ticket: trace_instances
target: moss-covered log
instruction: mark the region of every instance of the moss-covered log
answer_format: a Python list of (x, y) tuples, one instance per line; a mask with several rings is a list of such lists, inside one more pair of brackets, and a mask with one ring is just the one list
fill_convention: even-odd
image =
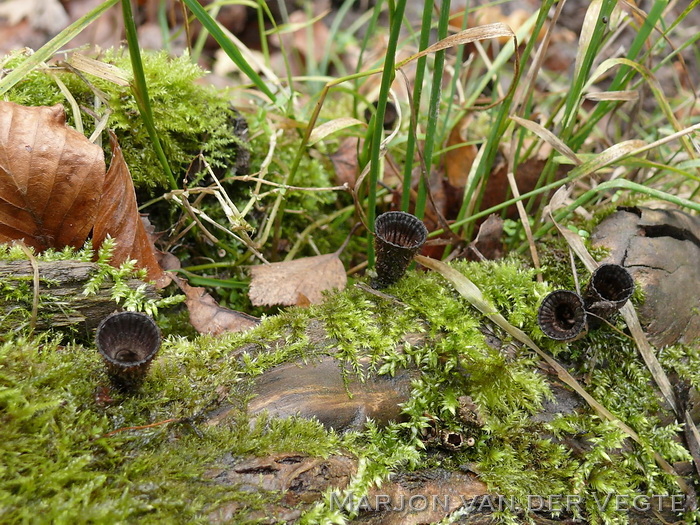
[[(577, 495), (580, 505), (554, 516), (549, 512), (506, 510), (497, 515), (499, 520), (566, 520), (579, 516), (591, 522), (610, 520), (638, 522), (634, 511), (616, 505), (616, 499), (657, 496), (663, 504), (686, 502), (688, 512), (673, 514), (690, 520), (698, 515), (672, 476), (658, 467), (652, 452), (657, 452), (684, 476), (692, 477), (691, 457), (682, 444), (681, 432), (620, 320), (570, 344), (547, 340), (537, 326), (536, 314), (540, 301), (553, 287), (574, 288), (568, 262), (548, 264), (545, 284), (537, 284), (532, 270), (516, 259), (498, 263), (454, 263), (454, 267), (472, 279), (499, 311), (576, 376), (589, 393), (638, 433), (642, 445), (632, 442), (617, 426), (602, 420), (563, 385), (536, 356), (489, 323), (439, 275), (414, 271), (386, 290), (392, 300), (355, 288), (329, 296), (324, 305), (289, 310), (244, 334), (167, 339), (139, 391), (113, 390), (95, 349), (60, 344), (51, 338), (25, 339), (17, 337), (0, 347), (0, 466), (0, 521), (31, 521), (39, 514), (48, 521), (226, 521), (230, 522), (304, 520), (309, 523), (349, 520), (373, 522), (436, 520), (437, 514), (405, 513), (361, 505), (401, 494), (443, 498), (447, 495), (478, 501), (498, 494), (527, 507), (528, 496)], [(697, 344), (665, 347), (658, 356), (668, 375), (695, 388), (700, 387), (700, 354)], [(478, 524), (484, 513), (464, 518)], [(651, 507), (641, 515), (655, 517)]]
[[(69, 327), (79, 328), (87, 333), (98, 325), (101, 320), (119, 307), (114, 294), (113, 281), (105, 280), (96, 287), (92, 293), (86, 293), (86, 286), (100, 271), (100, 265), (96, 263), (72, 260), (57, 260), (55, 261), (37, 261), (39, 280), (39, 300), (36, 327), (45, 330), (50, 328)], [(34, 299), (34, 268), (28, 260), (16, 260), (14, 261), (0, 261), (0, 309), (3, 313), (2, 329), (7, 332), (13, 332), (29, 323)], [(145, 300), (157, 300), (158, 295), (153, 285), (135, 278), (129, 278), (124, 281), (123, 286), (133, 291), (139, 290)]]

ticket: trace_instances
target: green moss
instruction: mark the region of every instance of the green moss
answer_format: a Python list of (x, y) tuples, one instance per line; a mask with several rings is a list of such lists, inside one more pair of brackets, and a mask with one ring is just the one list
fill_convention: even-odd
[[(6, 523), (26, 521), (59, 522), (81, 521), (102, 523), (139, 520), (148, 523), (198, 521), (219, 502), (234, 499), (244, 500), (260, 508), (264, 506), (264, 498), (256, 497), (206, 481), (204, 472), (226, 453), (261, 453), (280, 448), (303, 453), (319, 454), (333, 447), (333, 437), (316, 423), (303, 420), (277, 421), (249, 430), (247, 423), (231, 428), (210, 428), (197, 425), (195, 419), (134, 431), (127, 430), (110, 435), (113, 430), (138, 425), (147, 425), (168, 419), (195, 416), (211, 403), (211, 382), (183, 374), (177, 353), (167, 344), (148, 381), (136, 396), (110, 392), (114, 403), (103, 407), (96, 400), (107, 380), (96, 352), (75, 346), (59, 347), (56, 341), (33, 341), (19, 340), (0, 347), (0, 437), (3, 443), (1, 452), (0, 520)], [(236, 372), (230, 371), (218, 376), (216, 381), (236, 385)], [(199, 367), (205, 367), (209, 360), (198, 361)]]
[[(614, 426), (585, 409), (544, 422), (536, 417), (551, 396), (550, 380), (533, 354), (495, 327), (484, 327), (484, 320), (440, 275), (414, 272), (386, 291), (401, 302), (385, 300), (355, 288), (331, 295), (324, 304), (306, 309), (290, 309), (248, 333), (188, 339), (171, 334), (139, 393), (111, 393), (115, 403), (102, 406), (94, 396), (108, 380), (95, 350), (44, 340), (17, 340), (0, 348), (0, 440), (1, 444), (0, 521), (18, 521), (42, 513), (49, 521), (69, 521), (77, 516), (96, 521), (200, 521), (225, 500), (246, 501), (249, 509), (262, 508), (279, 495), (241, 493), (206, 480), (205, 472), (227, 456), (291, 451), (323, 456), (340, 452), (353, 454), (359, 458), (358, 472), (348, 489), (358, 497), (393, 472), (440, 465), (451, 470), (470, 463), (494, 492), (523, 500), (529, 494), (579, 494), (587, 503), (583, 517), (591, 523), (625, 522), (626, 515), (596, 508), (592, 496), (603, 498), (611, 491), (621, 494), (677, 493), (674, 481), (654, 464), (653, 449), (671, 462), (688, 460), (687, 452), (671, 438), (679, 428), (661, 423), (657, 416), (664, 413), (648, 373), (631, 342), (607, 329), (568, 346), (546, 340), (534, 325), (537, 307), (552, 285), (535, 283), (534, 272), (515, 259), (498, 263), (454, 265), (472, 279), (513, 324), (521, 327), (546, 350), (568, 359), (572, 374), (590, 374), (589, 392), (640, 434), (643, 446), (634, 445)], [(313, 421), (260, 419), (252, 429), (243, 413), (216, 427), (203, 426), (198, 418), (224, 401), (242, 407), (254, 378), (280, 363), (314, 357), (335, 351), (360, 376), (367, 373), (392, 374), (404, 366), (421, 369), (403, 409), (407, 420), (379, 428), (370, 422), (364, 430), (337, 435)], [(474, 447), (439, 455), (421, 436), (432, 425), (474, 437)], [(678, 346), (663, 352), (661, 361), (698, 386), (697, 351)], [(330, 492), (303, 517), (306, 523), (324, 523), (349, 517), (330, 507)], [(481, 428), (459, 419), (459, 397), (467, 395), (474, 400), (485, 423)], [(320, 320), (330, 337), (328, 345), (317, 345), (308, 338), (310, 320)], [(424, 332), (425, 344), (399, 346), (406, 332)], [(127, 427), (149, 425), (171, 419), (177, 422), (108, 434)], [(597, 367), (574, 357), (596, 355)], [(371, 369), (359, 367), (358, 359), (370, 357)], [(493, 334), (501, 340), (500, 347), (489, 345)], [(583, 443), (581, 449), (568, 447), (571, 440)], [(230, 355), (237, 347), (246, 349), (242, 354)], [(502, 523), (515, 519), (505, 512)]]
[[(588, 411), (558, 417), (549, 424), (537, 420), (545, 400), (553, 398), (548, 379), (539, 368), (536, 357), (493, 327), (503, 344), (499, 349), (488, 346), (482, 327), (483, 319), (436, 274), (413, 275), (387, 290), (407, 304), (404, 308), (351, 291), (329, 302), (332, 335), (348, 341), (365, 339), (381, 346), (368, 345), (370, 352), (383, 348), (378, 355), (379, 373), (393, 373), (400, 367), (418, 366), (423, 374), (414, 382), (411, 397), (402, 409), (409, 419), (380, 430), (372, 427), (356, 436), (357, 453), (365, 459), (364, 467), (349, 489), (358, 498), (366, 488), (393, 471), (433, 466), (436, 461), (449, 469), (472, 463), (492, 492), (516, 498), (524, 508), (529, 494), (578, 494), (585, 503), (585, 518), (592, 523), (615, 521), (626, 522), (626, 514), (609, 507), (600, 510), (594, 502), (612, 492), (619, 494), (675, 494), (679, 490), (674, 480), (654, 463), (653, 450), (671, 462), (689, 460), (688, 452), (671, 438), (679, 429), (677, 425), (662, 425), (656, 415), (665, 413), (654, 390), (650, 388), (652, 378), (629, 341), (604, 328), (581, 341), (568, 345), (547, 340), (535, 325), (536, 311), (542, 298), (552, 287), (535, 283), (534, 271), (525, 269), (518, 260), (510, 260), (503, 263), (469, 264), (459, 263), (454, 266), (472, 279), (513, 325), (519, 326), (550, 353), (559, 353), (569, 359), (596, 353), (598, 366), (591, 370), (575, 363), (572, 370), (592, 373), (591, 394), (641, 434), (643, 446), (629, 448), (629, 441), (617, 427)], [(443, 459), (425, 450), (424, 431), (435, 425), (476, 438), (475, 447), (450, 454)], [(398, 341), (375, 339), (374, 332), (383, 322), (410, 332), (418, 318), (429, 326), (428, 343), (420, 347), (405, 346), (401, 352), (392, 350)], [(458, 398), (466, 394), (474, 400), (486, 422), (483, 428), (473, 428), (458, 418)], [(308, 513), (309, 522), (338, 519), (328, 499)], [(571, 449), (565, 443), (578, 440), (588, 443), (585, 455)], [(674, 363), (694, 358), (680, 349)], [(344, 354), (351, 359), (358, 347), (349, 344)], [(514, 517), (505, 511), (500, 518), (506, 523)], [(686, 374), (691, 374), (689, 365), (685, 365)]]
[[(91, 295), (108, 286), (111, 299), (123, 309), (133, 311), (142, 311), (155, 316), (159, 309), (166, 308), (183, 302), (185, 297), (181, 295), (152, 298), (147, 295), (145, 284), (135, 288), (129, 286), (129, 281), (136, 278), (146, 282), (146, 272), (136, 268), (136, 261), (130, 260), (115, 268), (109, 264), (115, 245), (114, 239), (106, 239), (97, 255), (96, 269), (84, 286), (83, 295)], [(34, 276), (5, 275), (0, 280), (0, 307), (4, 313), (0, 323), (0, 329), (6, 332), (20, 333), (29, 327), (34, 297)], [(52, 287), (57, 284), (46, 278), (40, 278), (37, 326), (51, 327), (61, 324), (66, 317), (77, 313), (75, 309), (75, 298), (68, 296), (57, 296), (52, 293)], [(74, 250), (70, 246), (58, 251), (51, 249), (33, 255), (37, 261), (53, 262), (60, 261), (88, 262), (93, 261), (95, 254), (90, 241), (80, 250)], [(10, 261), (27, 260), (27, 254), (17, 245), (0, 244), (0, 261)]]

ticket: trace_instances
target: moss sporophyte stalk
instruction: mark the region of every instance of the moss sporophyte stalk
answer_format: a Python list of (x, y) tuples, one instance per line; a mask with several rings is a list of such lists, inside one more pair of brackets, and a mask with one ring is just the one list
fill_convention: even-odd
[[(605, 326), (581, 340), (565, 344), (546, 337), (537, 326), (538, 304), (556, 286), (568, 286), (568, 282), (536, 283), (534, 271), (514, 258), (497, 263), (453, 263), (453, 267), (468, 276), (511, 323), (530, 335), (543, 349), (565, 362), (572, 373), (587, 375), (589, 393), (638, 433), (643, 446), (632, 444), (618, 427), (595, 416), (583, 402), (570, 411), (552, 412), (560, 393), (534, 355), (484, 319), (437, 274), (412, 271), (384, 291), (399, 301), (378, 297), (356, 288), (330, 295), (323, 304), (305, 309), (291, 308), (249, 332), (220, 337), (168, 335), (137, 394), (113, 390), (108, 401), (96, 395), (110, 381), (96, 349), (70, 343), (66, 335), (51, 331), (31, 339), (15, 333), (0, 347), (0, 465), (0, 514), (2, 522), (30, 521), (40, 515), (48, 521), (90, 520), (95, 522), (201, 520), (227, 502), (242, 502), (236, 521), (280, 501), (280, 493), (243, 491), (205, 476), (211, 469), (225, 468), (227, 459), (285, 451), (322, 457), (340, 453), (357, 459), (357, 470), (345, 490), (360, 498), (392, 473), (438, 467), (459, 472), (468, 464), (492, 494), (501, 494), (527, 509), (528, 495), (581, 495), (580, 516), (591, 523), (626, 522), (629, 513), (612, 505), (597, 507), (610, 494), (625, 496), (681, 494), (673, 477), (656, 466), (653, 450), (672, 463), (691, 460), (688, 453), (674, 437), (681, 427), (670, 420), (632, 341)], [(339, 358), (350, 382), (374, 375), (390, 376), (402, 369), (417, 370), (399, 420), (382, 427), (371, 422), (341, 435), (313, 420), (258, 417), (252, 425), (245, 409), (251, 387), (259, 376), (282, 362), (310, 363), (326, 354)], [(659, 354), (665, 370), (700, 388), (700, 370), (687, 364), (698, 358), (697, 349), (677, 345)], [(344, 521), (354, 513), (332, 507), (330, 490), (304, 513), (302, 522)], [(425, 439), (432, 432), (462, 436), (468, 444), (449, 451), (436, 440)], [(205, 424), (208, 416), (223, 402), (238, 408), (216, 425)], [(501, 522), (519, 522), (518, 512), (505, 509), (496, 515)], [(551, 268), (546, 274), (555, 276), (560, 269)], [(593, 354), (602, 365), (591, 366)]]

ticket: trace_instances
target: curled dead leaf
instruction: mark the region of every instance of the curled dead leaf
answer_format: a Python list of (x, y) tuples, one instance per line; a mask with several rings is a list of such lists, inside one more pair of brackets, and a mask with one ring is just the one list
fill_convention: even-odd
[(139, 214), (133, 183), (120, 146), (114, 133), (110, 131), (110, 142), (113, 154), (111, 164), (106, 175), (93, 232), (93, 242), (97, 250), (109, 235), (116, 240), (116, 247), (110, 264), (118, 265), (129, 259), (137, 259), (139, 268), (147, 269), (149, 279), (155, 280), (158, 286), (162, 287), (169, 281), (157, 261), (153, 244), (150, 239)]
[(347, 276), (343, 265), (336, 252), (329, 254), (257, 266), (253, 267), (251, 271), (252, 275), (249, 296), (253, 304), (257, 306), (266, 305), (300, 305), (317, 304), (322, 301), (322, 292), (335, 288), (343, 290), (347, 282)]
[(210, 294), (206, 293), (204, 288), (191, 286), (181, 279), (174, 277), (174, 281), (186, 296), (186, 305), (189, 311), (190, 322), (197, 332), (204, 334), (218, 335), (229, 332), (239, 332), (248, 330), (257, 326), (260, 322), (258, 318), (220, 306)]
[(458, 122), (451, 131), (446, 145), (448, 149), (445, 155), (445, 169), (450, 185), (461, 190), (465, 187), (473, 163), (477, 155), (478, 150), (475, 144), (468, 144), (463, 135), (463, 133), (471, 121), (471, 117), (467, 116)]
[(66, 126), (64, 109), (60, 104), (50, 107), (26, 107), (9, 102), (0, 102), (0, 243), (23, 238), (26, 244), (40, 251), (67, 246), (78, 248), (83, 245), (94, 223), (105, 177), (104, 155), (101, 148), (73, 129)]

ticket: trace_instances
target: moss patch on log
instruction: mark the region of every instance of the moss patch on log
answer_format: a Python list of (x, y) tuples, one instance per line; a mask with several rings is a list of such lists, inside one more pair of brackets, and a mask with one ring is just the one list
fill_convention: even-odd
[[(77, 338), (85, 338), (89, 329), (94, 329), (102, 318), (118, 308), (156, 315), (159, 308), (164, 308), (183, 302), (185, 298), (181, 295), (160, 297), (146, 281), (146, 271), (137, 269), (135, 260), (126, 261), (116, 268), (109, 264), (115, 247), (114, 239), (107, 239), (96, 255), (89, 241), (80, 251), (69, 247), (59, 250), (50, 249), (33, 256), (38, 266), (39, 280), (38, 309), (36, 323), (37, 328), (43, 329), (63, 327)], [(25, 252), (17, 245), (0, 244), (0, 335), (0, 341), (22, 332), (31, 324), (34, 295), (34, 272)]]
[[(553, 377), (547, 374), (536, 357), (485, 320), (438, 275), (415, 272), (385, 291), (399, 300), (382, 299), (355, 288), (331, 295), (324, 304), (306, 309), (293, 308), (268, 319), (249, 333), (191, 339), (170, 335), (139, 392), (112, 391), (95, 348), (64, 344), (50, 333), (31, 339), (17, 337), (0, 348), (0, 522), (27, 520), (118, 522), (204, 521), (227, 501), (242, 503), (233, 520), (241, 522), (280, 498), (279, 493), (251, 492), (206, 477), (205, 473), (231, 457), (290, 452), (326, 457), (335, 453), (356, 456), (359, 468), (342, 494), (358, 498), (393, 472), (437, 467), (476, 472), (493, 492), (523, 501), (530, 494), (579, 494), (583, 500), (582, 514), (590, 523), (626, 522), (626, 513), (595, 505), (609, 494), (678, 494), (674, 479), (656, 466), (651, 452), (655, 450), (671, 463), (689, 461), (689, 455), (675, 438), (679, 425), (661, 422), (666, 413), (631, 340), (607, 327), (571, 345), (547, 340), (536, 325), (536, 307), (552, 285), (536, 283), (533, 272), (516, 259), (498, 263), (457, 263), (453, 266), (473, 280), (511, 323), (528, 333), (542, 348), (555, 355), (577, 376), (589, 376), (589, 392), (639, 433), (645, 446), (633, 445), (616, 427), (583, 408), (547, 415), (546, 406), (554, 401)], [(294, 418), (283, 420), (258, 417), (252, 426), (244, 410), (255, 378), (279, 364), (302, 359), (310, 362), (327, 353), (341, 358), (350, 380), (366, 374), (391, 374), (403, 367), (418, 367), (421, 372), (403, 409), (405, 419), (381, 428), (369, 421), (365, 428), (340, 435), (315, 421)], [(696, 348), (677, 346), (662, 352), (663, 365), (698, 388), (700, 384)], [(306, 509), (303, 522), (342, 522), (355, 514), (333, 507), (329, 490), (321, 501)], [(448, 453), (438, 451), (424, 436), (435, 427), (473, 437), (473, 444)], [(203, 418), (225, 402), (241, 407), (218, 425), (204, 425)], [(470, 396), (483, 422), (477, 425), (465, 420), (459, 409), (462, 396)], [(413, 346), (403, 341), (404, 334), (424, 331), (425, 343)], [(503, 523), (520, 520), (514, 513), (497, 513)], [(370, 358), (370, 367), (361, 366), (358, 360)], [(313, 328), (322, 325), (322, 338)]]

